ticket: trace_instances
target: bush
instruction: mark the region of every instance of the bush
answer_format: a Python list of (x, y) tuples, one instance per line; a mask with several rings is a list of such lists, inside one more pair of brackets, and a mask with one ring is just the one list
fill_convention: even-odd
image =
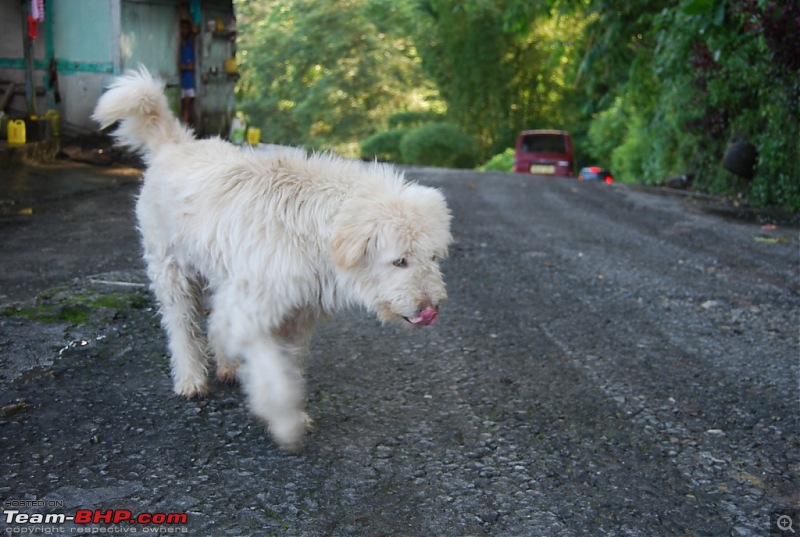
[(403, 128), (409, 128), (418, 127), (430, 122), (434, 122), (441, 119), (442, 115), (436, 112), (429, 110), (423, 111), (404, 111), (393, 114), (388, 118), (388, 122), (390, 129)]
[(397, 163), (403, 163), (402, 155), (400, 149), (400, 143), (402, 139), (409, 130), (400, 128), (378, 133), (361, 142), (360, 156), (364, 159), (371, 159), (375, 158), (382, 161), (387, 161)]
[[(746, 133), (748, 140), (755, 144), (758, 150), (758, 158), (756, 166), (756, 174), (749, 186), (748, 196), (749, 202), (759, 206), (777, 206), (790, 211), (800, 211), (800, 140), (800, 100), (795, 97), (793, 103), (789, 89), (775, 84), (762, 90), (755, 116), (748, 123), (743, 119), (737, 126), (739, 132)], [(800, 75), (796, 80), (795, 93), (800, 96)]]
[(646, 126), (643, 119), (637, 115), (631, 115), (623, 142), (612, 151), (610, 163), (612, 169), (615, 173), (615, 177), (621, 182), (633, 183), (642, 182), (647, 183), (656, 182), (663, 178), (657, 176), (653, 177), (645, 173), (646, 159), (653, 154), (649, 149), (648, 145), (649, 139)]
[(431, 123), (409, 130), (400, 142), (400, 151), (404, 162), (410, 164), (456, 168), (473, 168), (477, 162), (478, 148), (474, 139), (461, 131), (454, 125), (447, 123)]
[[(611, 107), (596, 114), (594, 116), (587, 133), (590, 151), (595, 159), (595, 164), (610, 167), (612, 154), (624, 142), (628, 128), (627, 122), (628, 114), (623, 109), (623, 101), (619, 96)], [(614, 171), (617, 171), (615, 166)]]
[(482, 171), (498, 171), (509, 172), (513, 171), (513, 166), (516, 152), (514, 148), (507, 148), (506, 150), (492, 157), (483, 165), (477, 168)]

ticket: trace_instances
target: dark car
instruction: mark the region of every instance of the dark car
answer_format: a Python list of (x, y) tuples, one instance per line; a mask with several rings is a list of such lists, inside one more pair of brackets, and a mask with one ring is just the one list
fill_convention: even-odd
[(520, 133), (517, 139), (514, 166), (514, 171), (521, 173), (527, 173), (542, 175), (572, 177), (574, 173), (574, 158), (572, 141), (569, 132), (556, 130), (528, 130)]
[(602, 181), (608, 184), (612, 184), (614, 180), (610, 170), (601, 167), (593, 166), (591, 167), (586, 167), (581, 169), (578, 176), (578, 181)]

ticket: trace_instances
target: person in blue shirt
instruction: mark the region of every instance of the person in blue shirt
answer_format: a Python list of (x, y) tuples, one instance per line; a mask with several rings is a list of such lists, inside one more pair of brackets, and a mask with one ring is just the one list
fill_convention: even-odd
[(196, 94), (195, 77), (195, 49), (191, 23), (187, 20), (181, 20), (180, 25), (180, 38), (179, 60), (180, 82), (181, 114), (182, 123), (192, 126), (194, 125), (194, 102)]

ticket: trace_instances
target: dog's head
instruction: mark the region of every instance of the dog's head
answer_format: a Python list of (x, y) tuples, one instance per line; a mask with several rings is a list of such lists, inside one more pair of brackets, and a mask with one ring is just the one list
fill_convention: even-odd
[(451, 241), (450, 224), (451, 216), (443, 196), (438, 190), (406, 182), (390, 193), (362, 191), (346, 201), (335, 223), (331, 246), (332, 259), (341, 278), (363, 305), (375, 312), (382, 321), (400, 321), (418, 325), (429, 325), (435, 322), (440, 304), (447, 298), (439, 263), (446, 255)]

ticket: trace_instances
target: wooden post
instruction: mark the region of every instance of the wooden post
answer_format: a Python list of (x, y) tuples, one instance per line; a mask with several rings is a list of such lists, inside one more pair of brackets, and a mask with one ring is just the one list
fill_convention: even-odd
[(25, 78), (25, 89), (28, 117), (37, 115), (36, 96), (36, 90), (34, 80), (34, 52), (33, 41), (28, 34), (28, 16), (30, 13), (30, 0), (21, 0), (22, 25)]

